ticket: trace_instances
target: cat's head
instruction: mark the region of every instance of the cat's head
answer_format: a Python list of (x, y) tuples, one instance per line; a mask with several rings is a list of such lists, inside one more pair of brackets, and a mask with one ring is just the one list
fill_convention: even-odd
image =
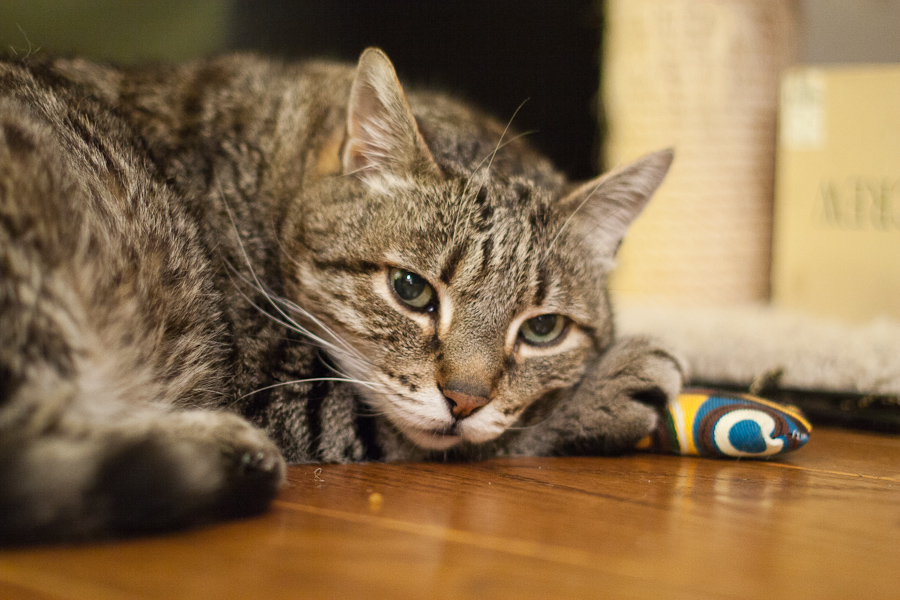
[(480, 443), (495, 439), (515, 423), (532, 403), (556, 390), (574, 387), (587, 366), (612, 341), (612, 323), (605, 280), (625, 231), (662, 180), (673, 158), (670, 150), (651, 154), (618, 172), (572, 187), (520, 140), (509, 144), (501, 126), (458, 104), (436, 99), (411, 109), (388, 58), (372, 48), (362, 55), (349, 97), (341, 173), (317, 183), (287, 221), (287, 291), (292, 300), (315, 316), (306, 323), (317, 331), (341, 370), (354, 379), (374, 412), (382, 414), (413, 443), (429, 449), (444, 449), (461, 442)]

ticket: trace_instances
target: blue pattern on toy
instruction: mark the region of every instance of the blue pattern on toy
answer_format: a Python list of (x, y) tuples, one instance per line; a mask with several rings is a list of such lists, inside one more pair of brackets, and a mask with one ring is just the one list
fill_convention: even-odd
[(757, 454), (763, 453), (767, 450), (768, 446), (760, 424), (753, 420), (748, 419), (739, 422), (734, 425), (729, 432), (728, 435), (731, 446), (743, 452)]

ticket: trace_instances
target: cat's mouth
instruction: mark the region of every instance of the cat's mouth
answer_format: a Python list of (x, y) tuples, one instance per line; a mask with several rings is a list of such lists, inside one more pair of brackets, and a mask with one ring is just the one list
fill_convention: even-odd
[[(452, 419), (443, 396), (434, 389), (435, 399), (422, 395), (413, 402), (406, 396), (399, 394), (389, 394), (373, 395), (369, 401), (376, 409), (384, 412), (387, 419), (402, 436), (420, 448), (428, 450), (445, 450), (463, 441), (464, 437), (461, 426)], [(363, 396), (368, 397), (367, 390), (362, 390)], [(385, 397), (391, 397), (393, 401), (388, 401)]]

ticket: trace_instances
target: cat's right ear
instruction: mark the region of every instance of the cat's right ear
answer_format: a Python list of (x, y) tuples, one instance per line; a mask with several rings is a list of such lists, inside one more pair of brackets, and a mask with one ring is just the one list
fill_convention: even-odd
[(392, 64), (383, 52), (375, 48), (368, 48), (361, 55), (350, 95), (347, 119), (347, 132), (342, 157), (344, 173), (356, 176), (364, 180), (370, 176), (387, 174), (423, 176), (440, 176), (440, 171), (422, 137)]
[(626, 166), (581, 185), (561, 200), (560, 205), (563, 211), (569, 213), (573, 228), (577, 228), (594, 247), (597, 256), (614, 257), (629, 226), (641, 212), (666, 175), (674, 157), (673, 149), (666, 149), (649, 154)]

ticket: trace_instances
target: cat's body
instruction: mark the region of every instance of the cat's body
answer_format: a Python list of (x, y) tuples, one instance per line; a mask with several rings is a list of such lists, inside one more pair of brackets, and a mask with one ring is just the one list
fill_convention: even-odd
[[(160, 529), (258, 511), (266, 506), (283, 478), (283, 461), (326, 461), (622, 451), (654, 428), (655, 412), (635, 399), (661, 403), (678, 391), (681, 379), (677, 362), (647, 339), (615, 341), (604, 277), (622, 234), (664, 176), (671, 154), (654, 154), (601, 184), (572, 187), (548, 162), (494, 121), (437, 93), (410, 94), (408, 105), (385, 56), (368, 50), (358, 68), (320, 63), (291, 66), (247, 56), (232, 56), (178, 67), (122, 71), (77, 60), (0, 65), (0, 542), (75, 538)], [(265, 430), (276, 446), (234, 412)]]

